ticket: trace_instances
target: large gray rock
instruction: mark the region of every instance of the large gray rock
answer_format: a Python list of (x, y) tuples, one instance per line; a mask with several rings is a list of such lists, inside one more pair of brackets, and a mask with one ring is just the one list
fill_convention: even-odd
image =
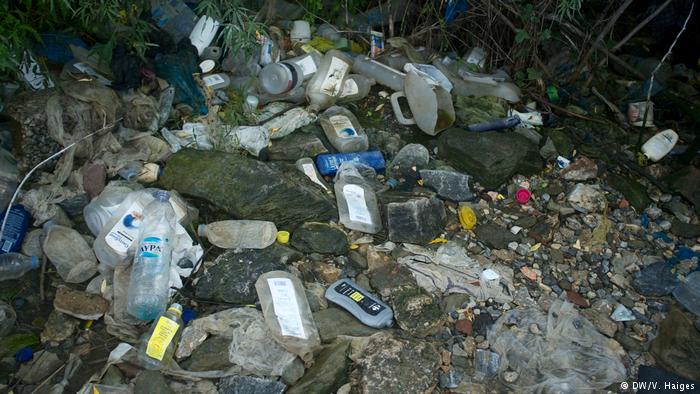
[(419, 144), (408, 144), (399, 151), (387, 167), (386, 172), (389, 177), (401, 178), (406, 176), (411, 173), (414, 173), (428, 164), (430, 158), (428, 149)]
[(328, 151), (319, 138), (313, 134), (303, 133), (294, 133), (275, 141), (268, 149), (269, 159), (277, 161), (295, 161), (301, 158), (308, 157), (314, 157), (320, 154), (328, 153)]
[(673, 309), (668, 315), (664, 321), (660, 324), (658, 336), (651, 342), (649, 350), (656, 360), (658, 364), (668, 370), (686, 378), (696, 381), (700, 381), (700, 347), (700, 332), (694, 327), (693, 322), (678, 309)]
[(134, 393), (164, 394), (169, 394), (174, 392), (169, 387), (166, 379), (160, 371), (152, 370), (142, 370), (136, 377), (133, 382), (134, 384)]
[(181, 364), (184, 369), (195, 371), (225, 370), (234, 365), (229, 361), (228, 348), (232, 338), (217, 336), (211, 336), (195, 349), (190, 357), (186, 361)]
[(501, 185), (516, 174), (530, 176), (542, 170), (542, 163), (537, 146), (523, 136), (514, 133), (492, 132), (468, 132), (462, 129), (452, 128), (439, 135), (438, 156), (447, 161), (457, 169), (473, 176), (482, 186), (492, 189)]
[(293, 167), (261, 162), (239, 154), (185, 149), (176, 153), (170, 158), (160, 181), (162, 187), (175, 190), (186, 196), (194, 197), (205, 201), (235, 218), (272, 221), (280, 228), (288, 228), (293, 229), (307, 221), (322, 221), (337, 220), (337, 209), (333, 200), (321, 191), (314, 183), (304, 176), (300, 176), (298, 171)]
[(312, 314), (319, 332), (319, 334), (323, 343), (329, 343), (333, 341), (340, 335), (357, 337), (370, 336), (379, 331), (363, 324), (353, 316), (343, 310), (336, 308), (328, 308)]
[(346, 234), (341, 230), (324, 223), (306, 223), (296, 229), (292, 235), (290, 245), (295, 248), (305, 253), (315, 253), (339, 255), (345, 254), (348, 249), (348, 243)]
[(440, 356), (432, 344), (428, 342), (410, 338), (402, 339), (394, 338), (387, 332), (383, 332), (372, 337), (356, 363), (352, 376), (353, 384), (358, 392), (367, 393), (398, 394), (411, 393), (430, 393), (437, 384), (437, 373), (439, 365)]
[(438, 195), (443, 198), (454, 201), (464, 201), (472, 199), (473, 195), (470, 190), (469, 184), (470, 176), (458, 172), (441, 170), (426, 170), (419, 171), (425, 186), (435, 190)]
[(195, 290), (197, 297), (209, 300), (239, 304), (250, 304), (255, 302), (257, 298), (255, 283), (259, 276), (266, 272), (277, 270), (285, 270), (286, 264), (293, 262), (303, 257), (302, 254), (292, 249), (275, 243), (267, 248), (259, 250), (248, 249), (238, 252), (234, 250), (228, 250), (215, 259), (215, 265), (209, 268), (196, 285)]
[(412, 196), (402, 197), (401, 201), (389, 202), (386, 207), (386, 214), (389, 239), (394, 242), (404, 242), (418, 244), (425, 244), (437, 237), (444, 228), (446, 221), (446, 215), (443, 202), (433, 195), (430, 197), (418, 196), (414, 197)]
[(347, 354), (350, 345), (350, 341), (341, 341), (341, 342), (323, 349), (311, 368), (304, 374), (303, 378), (296, 383), (291, 389), (287, 391), (287, 394), (323, 394), (336, 392), (340, 386), (344, 385), (348, 380), (347, 370), (350, 363)]

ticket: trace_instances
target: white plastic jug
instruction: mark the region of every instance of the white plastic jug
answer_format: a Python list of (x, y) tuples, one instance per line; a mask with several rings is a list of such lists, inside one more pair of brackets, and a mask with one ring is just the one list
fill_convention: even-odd
[(641, 148), (642, 153), (654, 162), (659, 161), (671, 151), (678, 141), (679, 138), (676, 132), (670, 129), (668, 129), (658, 133), (649, 139)]
[[(395, 92), (391, 97), (391, 102), (398, 122), (405, 125), (415, 124), (427, 134), (433, 136), (451, 126), (455, 120), (455, 112), (450, 93), (444, 88), (425, 74), (413, 68), (407, 75), (405, 81), (404, 92)], [(404, 96), (407, 100), (414, 118), (408, 119), (404, 117), (397, 99)]]
[(201, 56), (203, 52), (211, 43), (214, 39), (218, 31), (220, 24), (219, 22), (208, 16), (205, 15), (200, 18), (190, 34), (189, 38), (193, 46), (197, 47), (198, 53)]

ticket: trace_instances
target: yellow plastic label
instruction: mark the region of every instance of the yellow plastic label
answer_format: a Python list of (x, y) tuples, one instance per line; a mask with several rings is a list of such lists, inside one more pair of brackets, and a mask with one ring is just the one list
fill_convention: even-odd
[(146, 353), (149, 357), (162, 361), (166, 350), (177, 332), (179, 327), (178, 323), (163, 316), (159, 320), (149, 341), (147, 346)]
[(350, 295), (350, 298), (357, 302), (359, 302), (364, 298), (365, 298), (362, 294), (358, 292), (354, 292), (354, 293)]

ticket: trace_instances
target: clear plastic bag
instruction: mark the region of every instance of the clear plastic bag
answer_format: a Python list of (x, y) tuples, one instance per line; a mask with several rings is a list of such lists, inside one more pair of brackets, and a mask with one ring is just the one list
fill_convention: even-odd
[(536, 307), (509, 311), (497, 320), (488, 332), (488, 340), (492, 348), (501, 356), (500, 371), (502, 373), (509, 369), (518, 372), (518, 379), (512, 383), (504, 383), (518, 392), (553, 393), (587, 393), (624, 380), (626, 376), (626, 370), (620, 359), (624, 352), (617, 342), (605, 337), (587, 320), (579, 314), (572, 304), (562, 300), (554, 300), (547, 315)]
[(256, 288), (265, 320), (270, 329), (273, 338), (284, 348), (290, 352), (300, 356), (303, 361), (310, 363), (313, 359), (313, 351), (320, 347), (320, 337), (316, 326), (305, 294), (305, 290), (299, 279), (290, 273), (283, 271), (271, 271), (260, 276), (256, 282)]
[(270, 341), (271, 332), (260, 312), (254, 309), (243, 308), (235, 310), (237, 315), (233, 324), (232, 341), (229, 350), (229, 361), (240, 366), (247, 371), (266, 376), (281, 376), (286, 368), (293, 362), (296, 356), (286, 350), (275, 341)]

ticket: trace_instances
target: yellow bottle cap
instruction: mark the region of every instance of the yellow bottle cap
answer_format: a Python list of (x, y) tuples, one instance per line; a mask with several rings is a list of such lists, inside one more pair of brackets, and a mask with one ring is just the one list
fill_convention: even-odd
[(287, 244), (289, 241), (290, 237), (290, 233), (287, 231), (278, 231), (276, 239), (278, 243), (283, 244)]

